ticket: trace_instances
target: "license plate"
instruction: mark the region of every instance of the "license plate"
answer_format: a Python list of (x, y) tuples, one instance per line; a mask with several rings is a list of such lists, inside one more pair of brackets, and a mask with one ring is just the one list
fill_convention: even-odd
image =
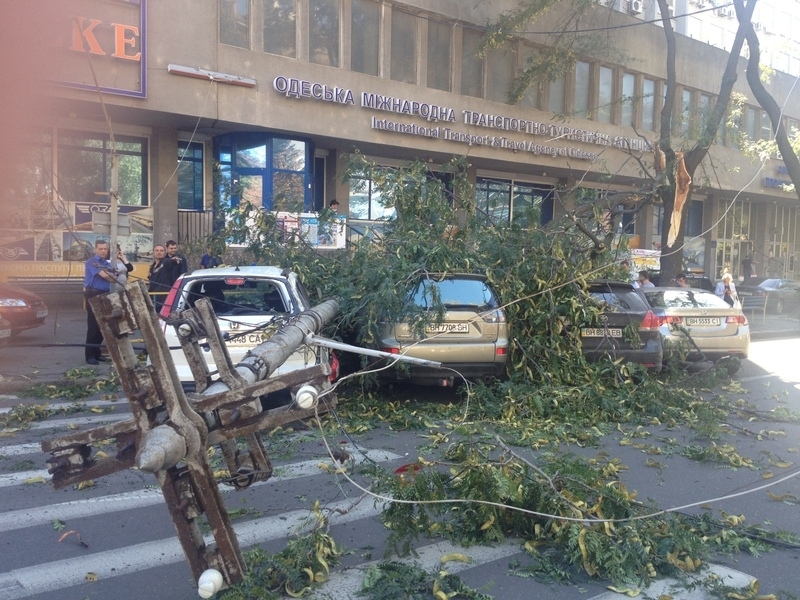
[(10, 329), (0, 329), (0, 338), (3, 338), (10, 337), (11, 333)]
[(48, 314), (48, 310), (46, 309), (42, 309), (44, 310), (37, 310), (36, 315), (37, 318), (43, 318), (47, 316)]
[(698, 317), (693, 318), (689, 317), (690, 318), (686, 318), (686, 326), (720, 326), (720, 318)]
[(618, 328), (581, 328), (581, 337), (603, 337), (622, 338), (622, 329)]
[(444, 333), (469, 333), (469, 323), (442, 323), (440, 324), (435, 324), (429, 325), (425, 328), (426, 333), (431, 333), (435, 334)]
[(234, 347), (246, 347), (250, 348), (258, 346), (270, 337), (266, 335), (258, 332), (252, 332), (254, 333), (242, 334), (229, 337), (226, 343), (227, 346)]

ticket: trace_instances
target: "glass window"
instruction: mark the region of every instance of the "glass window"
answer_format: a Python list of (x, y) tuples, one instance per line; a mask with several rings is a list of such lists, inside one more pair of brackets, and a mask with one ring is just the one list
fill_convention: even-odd
[(516, 53), (513, 46), (507, 43), (502, 48), (487, 50), (487, 99), (498, 102), (509, 103), (508, 94), (512, 79)]
[(614, 97), (614, 70), (608, 67), (601, 66), (599, 70), (598, 105), (597, 114), (597, 121), (610, 124), (612, 115), (612, 109)]
[(574, 115), (583, 118), (589, 118), (590, 114), (589, 100), (590, 88), (590, 79), (591, 65), (585, 62), (579, 62), (576, 64), (575, 77), (575, 90)]
[[(112, 151), (110, 139), (106, 135), (64, 131), (60, 135), (58, 141), (58, 193), (64, 200), (69, 201), (96, 203), (109, 201), (109, 196), (96, 194), (96, 192), (109, 192), (111, 179)], [(124, 136), (116, 136), (116, 149), (118, 168), (118, 201), (120, 205), (147, 205), (147, 141), (142, 138), (135, 138)]]
[(178, 168), (177, 172), (178, 204), (179, 209), (200, 211), (204, 209), (203, 198), (203, 144), (194, 142), (190, 143), (178, 141)]
[(656, 131), (655, 110), (655, 81), (650, 79), (645, 78), (643, 81), (642, 102), (642, 128), (648, 131)]
[(294, 140), (275, 138), (273, 140), (273, 167), (276, 169), (283, 169), (295, 171), (301, 171), (305, 169), (306, 153), (306, 143), (298, 140)]
[(653, 204), (653, 216), (651, 233), (654, 241), (660, 243), (663, 230), (664, 220), (664, 208), (663, 204)]
[(391, 58), (390, 71), (391, 79), (408, 83), (416, 83), (417, 69), (417, 17), (408, 13), (394, 9), (392, 13), (391, 40)]
[(349, 218), (359, 220), (370, 220), (374, 221), (391, 219), (395, 215), (395, 211), (393, 207), (386, 207), (381, 202), (381, 192), (370, 178), (352, 177), (350, 181), (349, 204)]
[(249, 48), (249, 31), (250, 19), (249, 10), (249, 0), (220, 0), (219, 5), (220, 41), (222, 43), (245, 48)]
[(507, 180), (488, 178), (478, 178), (476, 184), (476, 206), (479, 212), (487, 222), (497, 225), (506, 225), (511, 221), (523, 227), (531, 226), (546, 222), (553, 217), (549, 208), (552, 201), (552, 189), (548, 187), (540, 187), (529, 184)]
[(309, 7), (309, 62), (334, 67), (339, 67), (339, 0), (310, 0)]
[(760, 118), (760, 139), (765, 140), (771, 139), (772, 135), (771, 122), (769, 117), (766, 111), (762, 111)]
[(701, 126), (704, 127), (707, 121), (710, 117), (713, 109), (711, 96), (704, 94), (700, 94), (699, 101), (699, 115), (700, 119), (699, 121)]
[[(520, 105), (534, 108), (538, 106), (538, 99), (541, 86), (538, 82), (537, 84), (529, 85), (523, 94), (519, 102)], [(523, 48), (522, 52), (523, 68), (525, 68), (531, 64), (536, 58), (538, 51), (537, 49), (526, 44)], [(517, 72), (515, 76), (520, 76), (521, 72)]]
[(272, 165), (273, 169), (271, 209), (275, 211), (303, 212), (306, 202), (306, 192), (305, 188), (306, 176), (306, 143), (302, 141), (279, 138), (272, 138)]
[(565, 109), (566, 87), (566, 77), (562, 75), (557, 80), (549, 82), (549, 95), (548, 99), (549, 103), (549, 110), (554, 113), (564, 113)]
[(263, 7), (264, 16), (263, 21), (263, 50), (267, 53), (296, 58), (296, 17), (297, 13), (296, 0), (264, 0)]
[(680, 130), (682, 135), (688, 138), (691, 134), (691, 124), (692, 120), (691, 105), (691, 100), (692, 94), (691, 90), (683, 89), (681, 93), (681, 126)]
[(482, 32), (464, 28), (462, 31), (462, 45), (461, 94), (476, 97), (482, 97), (483, 81), (483, 60), (479, 54), (481, 48)]
[(248, 202), (257, 207), (279, 211), (300, 212), (311, 208), (311, 184), (312, 180), (310, 156), (311, 144), (302, 140), (292, 139), (250, 133), (226, 136), (221, 140), (218, 152), (222, 179), (219, 190), (222, 202), (227, 205), (235, 206), (242, 202)]
[(758, 120), (758, 111), (754, 108), (748, 107), (746, 108), (745, 117), (746, 131), (748, 138), (752, 141), (758, 139), (758, 131), (759, 133), (757, 118)]
[(255, 141), (250, 144), (241, 142), (237, 145), (236, 158), (237, 167), (242, 168), (266, 168), (267, 156), (267, 148), (264, 142), (260, 141)]
[(511, 191), (511, 182), (509, 181), (486, 179), (478, 179), (476, 186), (476, 206), (479, 212), (487, 222), (499, 225), (503, 225), (508, 223), (510, 219)]
[(352, 0), (351, 23), (351, 69), (356, 72), (375, 76), (379, 76), (380, 26), (381, 9), (379, 4), (370, 0)]
[(635, 82), (636, 78), (634, 74), (628, 73), (624, 73), (622, 77), (622, 94), (621, 117), (621, 125), (634, 126), (634, 108)]
[(452, 25), (440, 21), (429, 20), (428, 25), (427, 68), (427, 87), (451, 92), (451, 37)]

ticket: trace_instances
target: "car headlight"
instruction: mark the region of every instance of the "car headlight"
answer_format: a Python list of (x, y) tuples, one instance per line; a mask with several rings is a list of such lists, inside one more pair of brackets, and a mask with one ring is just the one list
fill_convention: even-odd
[(0, 299), (0, 307), (26, 307), (27, 305), (25, 301), (21, 299), (9, 298)]

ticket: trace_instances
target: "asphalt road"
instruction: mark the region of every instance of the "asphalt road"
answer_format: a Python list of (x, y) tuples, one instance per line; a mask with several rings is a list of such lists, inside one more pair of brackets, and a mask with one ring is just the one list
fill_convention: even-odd
[[(197, 598), (195, 586), (154, 477), (132, 470), (99, 479), (92, 488), (54, 490), (47, 480), (45, 457), (39, 450), (40, 441), (130, 416), (126, 400), (95, 396), (82, 412), (48, 419), (30, 429), (0, 438), (0, 599), (34, 598), (46, 600), (101, 599), (105, 598), (164, 600)], [(753, 420), (745, 414), (731, 424), (737, 452), (754, 460), (759, 469), (725, 468), (684, 459), (674, 448), (693, 443), (692, 432), (649, 426), (649, 444), (674, 450), (658, 456), (659, 467), (646, 466), (651, 455), (639, 448), (619, 445), (621, 435), (608, 435), (603, 449), (630, 467), (620, 475), (630, 490), (664, 508), (679, 508), (682, 512), (745, 515), (748, 523), (761, 523), (800, 535), (795, 498), (800, 498), (800, 481), (797, 477), (799, 425)], [(331, 535), (350, 551), (315, 597), (340, 600), (355, 599), (365, 565), (384, 557), (386, 533), (378, 518), (381, 502), (371, 498), (357, 502), (362, 492), (341, 477), (327, 473), (318, 465), (328, 460), (317, 431), (300, 431), (268, 439), (268, 446), (276, 476), (243, 492), (224, 492), (227, 510), (236, 512), (235, 526), (242, 546), (260, 545), (272, 553), (281, 549), (288, 537), (302, 530), (314, 501), (342, 510), (331, 518)], [(468, 554), (475, 562), (458, 566), (464, 582), (499, 599), (559, 598), (564, 600), (621, 597), (606, 590), (607, 582), (584, 579), (572, 585), (553, 587), (509, 575), (508, 566), (513, 559), (525, 560), (517, 539), (489, 548), (455, 549), (446, 544), (424, 539), (418, 548), (419, 562), (428, 569), (437, 567), (440, 556), (455, 550)], [(800, 410), (800, 373), (796, 368), (798, 338), (754, 342), (750, 361), (745, 361), (733, 386), (722, 392), (768, 411), (777, 408)], [(757, 558), (742, 554), (715, 562), (736, 586), (759, 578), (761, 594), (797, 593), (800, 588), (800, 551), (788, 547)], [(355, 436), (355, 447), (343, 436), (334, 436), (329, 443), (346, 448), (357, 461), (372, 460), (389, 469), (415, 460), (425, 442), (418, 432), (396, 432), (386, 428)], [(669, 582), (646, 592), (651, 598), (667, 591), (676, 599), (695, 600), (705, 597), (698, 591), (667, 589)], [(20, 401), (7, 393), (0, 401), (8, 407)], [(793, 462), (790, 467), (777, 467), (773, 462)], [(599, 449), (577, 449), (591, 456)], [(789, 499), (783, 502), (772, 499), (768, 494)], [(76, 532), (58, 541), (66, 531)]]

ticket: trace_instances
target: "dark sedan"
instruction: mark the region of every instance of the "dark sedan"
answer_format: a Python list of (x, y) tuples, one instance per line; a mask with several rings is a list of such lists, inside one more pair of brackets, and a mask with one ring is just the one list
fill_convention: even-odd
[(43, 300), (37, 295), (23, 288), (12, 284), (0, 283), (0, 317), (10, 323), (11, 335), (16, 335), (22, 331), (40, 326), (44, 323), (48, 314), (48, 309)]
[(632, 284), (612, 281), (596, 281), (589, 284), (588, 291), (593, 301), (602, 309), (597, 320), (581, 328), (582, 351), (589, 360), (608, 358), (612, 360), (620, 359), (641, 364), (657, 372), (662, 369), (663, 351), (659, 329), (659, 322), (641, 290), (634, 288)]
[(746, 283), (737, 284), (737, 293), (745, 308), (758, 308), (766, 306), (766, 311), (781, 314), (797, 311), (800, 306), (800, 286), (797, 282), (787, 279), (770, 278), (766, 279), (751, 279)]

